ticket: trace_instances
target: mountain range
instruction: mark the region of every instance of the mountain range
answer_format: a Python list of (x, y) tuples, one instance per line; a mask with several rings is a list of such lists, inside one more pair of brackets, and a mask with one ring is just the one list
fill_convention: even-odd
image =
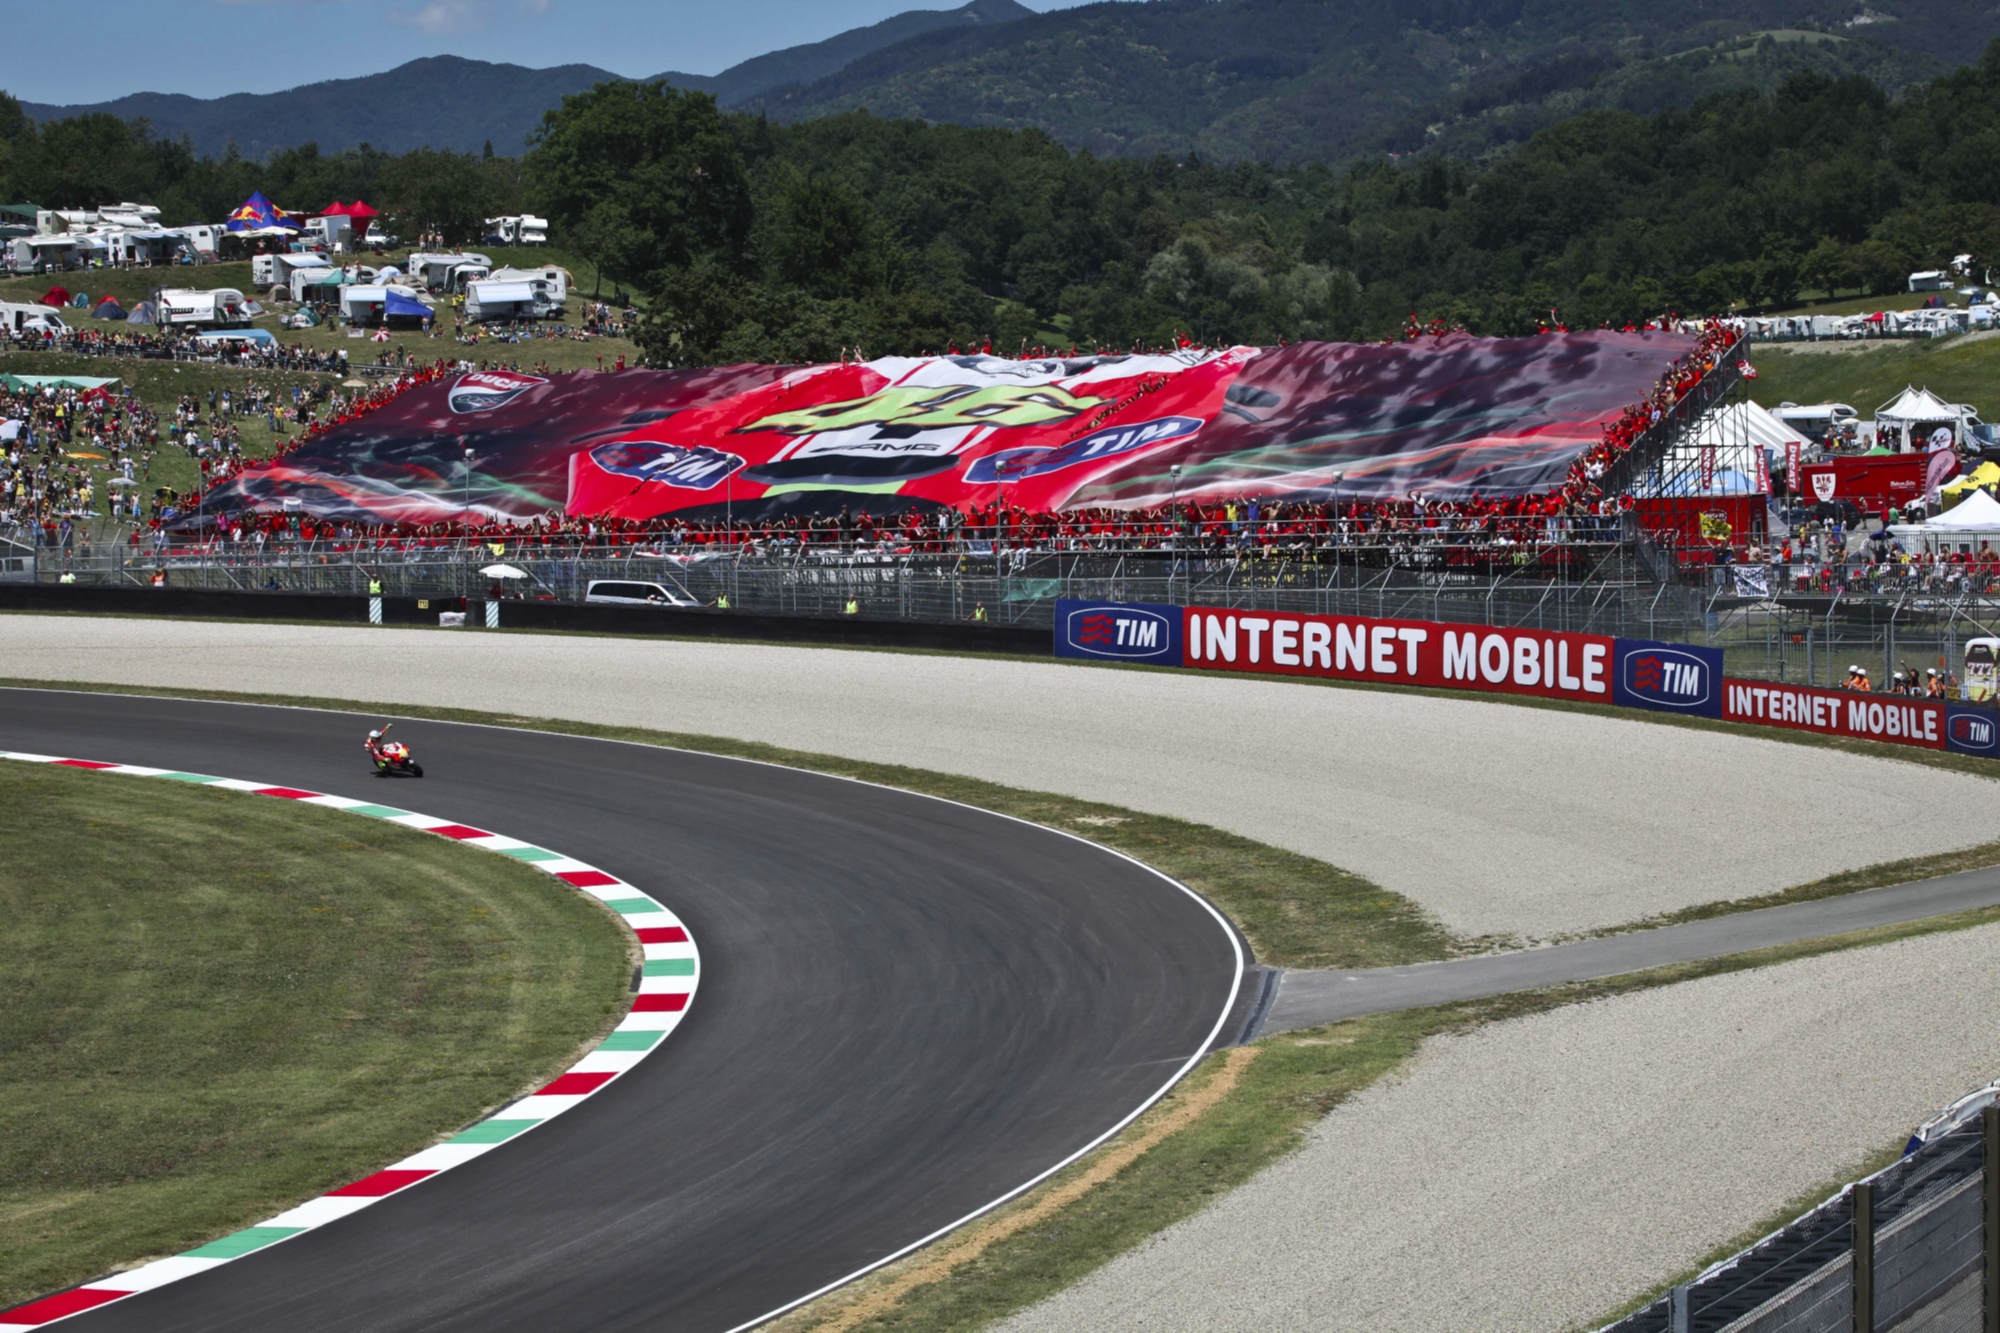
[[(423, 147), (512, 155), (520, 153), (545, 112), (566, 96), (625, 76), (583, 63), (538, 69), (440, 55), (414, 60), (380, 74), (312, 83), (274, 94), (236, 94), (209, 99), (144, 91), (104, 103), (72, 105), (21, 103), (24, 114), (41, 122), (97, 113), (144, 120), (164, 139), (187, 137), (200, 155), (219, 157), (233, 144), (244, 156), (262, 159), (268, 152), (312, 142), (328, 153), (365, 143), (392, 154)], [(1014, 0), (972, 0), (958, 9), (912, 11), (817, 42), (762, 54), (710, 77), (671, 71), (644, 79), (711, 93), (725, 106), (738, 106), (786, 85), (813, 83), (880, 49), (926, 33), (1006, 24), (1034, 14)]]
[[(771, 52), (709, 77), (669, 71), (653, 78), (715, 95), (723, 105), (791, 121), (850, 111), (978, 125), (1041, 128), (1071, 147), (1122, 155), (1198, 153), (1218, 159), (1339, 160), (1365, 154), (1441, 151), (1473, 158), (1499, 149), (1556, 120), (1597, 106), (1656, 112), (1729, 87), (1769, 88), (1800, 69), (1865, 76), (1893, 90), (1974, 58), (2000, 31), (2000, 10), (1988, 0), (1406, 0), (1126, 0), (1037, 14), (1012, 0), (973, 0), (959, 9), (910, 12), (812, 44)], [(231, 143), (249, 157), (311, 141), (327, 152), (365, 142), (392, 153), (423, 146), (514, 154), (560, 97), (619, 76), (584, 64), (542, 69), (433, 56), (374, 76), (310, 84), (284, 93), (203, 99), (147, 92), (92, 106), (23, 105), (37, 121), (98, 111), (148, 121), (164, 137), (188, 136), (199, 153), (218, 155)]]

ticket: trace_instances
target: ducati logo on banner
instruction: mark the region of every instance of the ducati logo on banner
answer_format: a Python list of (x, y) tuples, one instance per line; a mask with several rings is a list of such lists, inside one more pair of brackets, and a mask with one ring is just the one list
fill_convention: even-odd
[(1838, 478), (1831, 472), (1821, 472), (1813, 475), (1811, 479), (1814, 494), (1820, 502), (1830, 501), (1835, 493)]
[(451, 388), (448, 395), (449, 408), (455, 413), (467, 413), (491, 410), (504, 405), (529, 389), (549, 382), (541, 377), (501, 370), (472, 372), (461, 376)]

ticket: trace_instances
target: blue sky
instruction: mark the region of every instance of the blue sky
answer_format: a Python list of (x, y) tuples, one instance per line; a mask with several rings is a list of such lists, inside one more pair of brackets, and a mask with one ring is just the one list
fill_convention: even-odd
[[(0, 87), (25, 101), (59, 104), (96, 102), (139, 91), (177, 92), (206, 98), (233, 92), (272, 92), (301, 83), (378, 72), (419, 56), (449, 54), (534, 67), (583, 62), (636, 78), (672, 70), (709, 74), (764, 51), (810, 42), (914, 8), (954, 8), (961, 0), (542, 0), (90, 0), (87, 56), (8, 61)], [(1077, 0), (1022, 0), (1037, 11), (1061, 7)], [(17, 56), (42, 45), (44, 57), (60, 48), (29, 40)]]

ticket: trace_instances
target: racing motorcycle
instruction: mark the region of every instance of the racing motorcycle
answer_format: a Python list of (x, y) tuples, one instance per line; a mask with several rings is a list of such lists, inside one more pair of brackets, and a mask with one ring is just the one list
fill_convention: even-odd
[(385, 734), (393, 724), (388, 724), (378, 731), (371, 731), (364, 744), (375, 766), (377, 777), (404, 775), (420, 778), (424, 775), (421, 765), (415, 762), (408, 746), (400, 742), (387, 740)]

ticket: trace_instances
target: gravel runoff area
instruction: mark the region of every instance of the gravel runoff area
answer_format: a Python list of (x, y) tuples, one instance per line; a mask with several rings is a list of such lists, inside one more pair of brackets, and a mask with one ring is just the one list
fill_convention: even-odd
[(1588, 1003), (1429, 1041), (1408, 1069), (1342, 1104), (1308, 1134), (1303, 1150), (1099, 1272), (1000, 1326), (1009, 1333), (1063, 1333), (1110, 1328), (1154, 1330), (1563, 1330), (1585, 1327), (1639, 1293), (1671, 1279), (1809, 1189), (1833, 1183), (1941, 1106), (2000, 1073), (2000, 925), (1819, 957)]
[(450, 631), (11, 615), (0, 620), (0, 676), (210, 688), (479, 709), (724, 736), (956, 773), (1204, 822), (1339, 865), (1416, 900), (1457, 933), (1537, 939), (1610, 926), (1697, 904), (1773, 892), (1847, 869), (1976, 844), (1991, 836), (1976, 817), (1998, 794), (1987, 780), (1781, 742), (1488, 702), (1181, 673), (833, 649)]

